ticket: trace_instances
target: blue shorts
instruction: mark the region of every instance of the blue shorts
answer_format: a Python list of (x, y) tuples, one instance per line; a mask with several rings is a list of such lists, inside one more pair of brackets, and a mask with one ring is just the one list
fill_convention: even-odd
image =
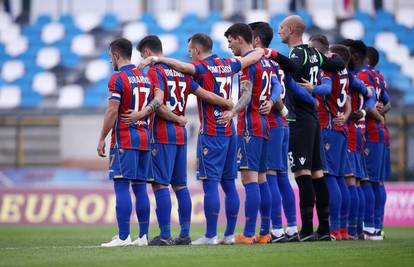
[(267, 147), (267, 170), (273, 170), (287, 172), (288, 170), (288, 159), (289, 137), (289, 127), (274, 127), (270, 129)]
[(150, 161), (150, 151), (138, 150), (134, 150), (118, 148), (111, 148), (110, 153), (109, 176), (110, 179), (122, 179), (133, 180), (146, 181), (148, 178), (148, 173)]
[(164, 185), (183, 186), (187, 186), (187, 145), (164, 144), (152, 143), (151, 146), (151, 161), (150, 176), (154, 182)]
[(206, 180), (220, 181), (223, 179), (237, 179), (236, 150), (237, 149), (236, 136), (210, 136), (202, 134), (198, 136), (197, 149), (197, 179), (202, 180), (208, 179)]
[(237, 136), (237, 164), (239, 170), (248, 170), (260, 172), (267, 172), (267, 141), (264, 137), (248, 136)]
[(364, 148), (365, 160), (366, 162), (368, 177), (370, 181), (377, 182), (381, 181), (384, 174), (383, 167), (384, 169), (384, 157), (385, 145), (384, 143), (380, 143), (366, 142)]
[(384, 181), (390, 179), (392, 174), (391, 160), (390, 157), (390, 150), (389, 148), (385, 148), (384, 153), (384, 162), (383, 166), (384, 166), (383, 170), (382, 181)]
[(344, 133), (327, 129), (322, 129), (321, 138), (321, 155), (323, 168), (324, 172), (337, 177), (345, 176), (347, 174), (346, 165), (348, 158), (347, 152), (348, 142), (346, 137)]
[(360, 152), (355, 152), (348, 150), (347, 152), (349, 161), (353, 175), (357, 180), (366, 180), (367, 178), (367, 173), (366, 168), (365, 159), (362, 153)]

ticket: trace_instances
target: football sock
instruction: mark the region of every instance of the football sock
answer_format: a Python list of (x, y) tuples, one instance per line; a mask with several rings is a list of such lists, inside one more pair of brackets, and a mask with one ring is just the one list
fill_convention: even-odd
[(331, 231), (335, 231), (339, 229), (340, 227), (340, 213), (342, 200), (341, 193), (337, 180), (336, 176), (326, 175), (325, 176), (324, 178), (329, 191), (329, 205), (330, 223), (330, 227)]
[(358, 215), (359, 207), (359, 198), (357, 189), (355, 185), (351, 185), (347, 188), (349, 189), (350, 197), (350, 203), (348, 220), (348, 231), (349, 235), (354, 236), (356, 236), (357, 232)]
[(327, 234), (330, 232), (329, 217), (329, 196), (329, 192), (324, 178), (319, 178), (321, 179), (312, 179), (315, 195), (316, 208), (318, 217), (319, 224), (317, 232), (320, 234)]
[(238, 194), (236, 187), (235, 181), (236, 180), (233, 179), (229, 180), (222, 180), (221, 183), (222, 188), (225, 194), (225, 212), (227, 221), (227, 225), (225, 231), (224, 236), (228, 236), (233, 235), (235, 230), (240, 204), (240, 202)]
[(365, 204), (364, 225), (364, 231), (372, 232), (374, 228), (374, 217), (375, 201), (375, 197), (371, 184), (372, 183), (366, 182), (360, 185), (364, 193), (365, 199)]
[(116, 214), (118, 226), (118, 235), (121, 240), (125, 240), (129, 236), (130, 232), (130, 218), (132, 210), (131, 197), (129, 190), (129, 181), (121, 180), (114, 180), (114, 187), (116, 198)]
[(358, 217), (357, 230), (357, 234), (359, 235), (363, 233), (363, 224), (365, 213), (365, 196), (364, 194), (361, 186), (357, 186), (357, 189), (359, 201)]
[(205, 180), (203, 181), (204, 199), (204, 211), (206, 219), (206, 232), (205, 236), (208, 238), (211, 238), (217, 235), (217, 227), (218, 219), (220, 208), (220, 202), (218, 190), (218, 181)]
[(257, 182), (253, 182), (244, 185), (245, 189), (245, 217), (246, 219), (244, 231), (243, 233), (245, 237), (251, 237), (255, 234), (255, 230), (257, 217), (260, 207), (261, 198), (259, 185)]
[(168, 188), (162, 188), (160, 189), (155, 191), (154, 194), (156, 202), (156, 214), (160, 230), (160, 237), (164, 239), (167, 239), (171, 237), (170, 223), (171, 221), (171, 202), (170, 193)]
[(139, 235), (140, 239), (144, 234), (148, 236), (148, 232), (150, 220), (150, 204), (147, 192), (147, 187), (146, 183), (136, 183), (131, 185), (136, 199), (136, 206), (135, 206), (137, 217), (139, 224)]
[(347, 228), (348, 226), (349, 209), (350, 205), (350, 193), (348, 188), (346, 184), (345, 178), (343, 176), (337, 178), (338, 184), (341, 191), (341, 195), (342, 199), (340, 215), (340, 228)]
[(381, 191), (379, 183), (372, 183), (371, 185), (375, 196), (374, 215), (374, 224), (375, 230), (380, 230), (382, 217), (381, 214), (382, 204), (382, 200)]
[[(264, 182), (264, 183), (259, 184), (260, 192), (260, 200), (261, 198), (260, 207), (260, 211), (261, 221), (260, 234), (263, 235), (269, 234), (270, 230), (270, 217), (272, 206), (272, 196), (270, 191), (268, 182)], [(280, 201), (279, 202), (279, 207), (280, 205)], [(281, 219), (281, 216), (278, 217)], [(276, 185), (276, 180), (275, 183)], [(280, 199), (280, 195), (279, 198)]]
[[(272, 229), (279, 229), (283, 228), (281, 212), (281, 198), (278, 183), (278, 177), (275, 175), (268, 174), (266, 175), (267, 179), (267, 182), (269, 186), (271, 194), (272, 203), (271, 204), (271, 211)], [(262, 207), (263, 205), (263, 194), (261, 194), (262, 198)], [(260, 188), (261, 190), (262, 192), (262, 188)]]
[(315, 201), (315, 194), (313, 186), (312, 179), (311, 175), (303, 175), (295, 178), (299, 189), (299, 196), (300, 200), (299, 203), (301, 215), (302, 224), (301, 235), (308, 235), (313, 233), (313, 212)]
[(191, 220), (192, 204), (192, 203), (189, 191), (187, 187), (185, 187), (175, 192), (178, 204), (178, 211), (180, 227), (180, 232), (179, 237), (189, 237)]
[(296, 210), (295, 195), (289, 180), (288, 173), (279, 173), (277, 174), (278, 178), (278, 185), (282, 199), (283, 210), (286, 218), (287, 224), (288, 227), (292, 226), (297, 226), (296, 214)]
[(384, 210), (385, 212), (385, 208), (387, 197), (387, 193), (384, 184), (380, 184), (379, 187), (381, 194), (380, 193), (381, 199), (381, 213), (380, 230), (384, 229), (383, 228), (384, 216), (385, 215)]

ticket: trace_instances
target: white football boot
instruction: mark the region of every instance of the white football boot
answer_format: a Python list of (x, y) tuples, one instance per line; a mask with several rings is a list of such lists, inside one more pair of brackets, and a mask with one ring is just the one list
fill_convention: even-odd
[(231, 245), (235, 243), (235, 239), (234, 235), (231, 235), (227, 236), (223, 236), (218, 242), (220, 243), (218, 244)]
[(218, 243), (218, 241), (217, 236), (211, 237), (213, 238), (208, 238), (204, 236), (201, 236), (200, 238), (196, 240), (191, 243), (193, 245), (217, 245)]
[(131, 245), (136, 246), (147, 246), (148, 244), (148, 239), (146, 234), (144, 235), (143, 235), (140, 239), (138, 235), (137, 239), (132, 242)]
[(118, 235), (115, 235), (110, 242), (106, 243), (102, 243), (101, 246), (102, 247), (123, 247), (131, 245), (131, 239), (129, 234), (128, 236), (125, 240), (121, 240)]

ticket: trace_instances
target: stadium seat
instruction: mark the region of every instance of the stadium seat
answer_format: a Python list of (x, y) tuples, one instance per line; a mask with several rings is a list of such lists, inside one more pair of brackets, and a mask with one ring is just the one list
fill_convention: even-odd
[(36, 64), (44, 69), (48, 70), (55, 67), (56, 66), (60, 63), (60, 50), (55, 47), (44, 47), (39, 50), (37, 54), (36, 60)]
[(159, 37), (163, 45), (163, 51), (165, 55), (168, 55), (178, 50), (179, 48), (179, 44), (178, 40), (176, 36), (172, 34), (163, 34), (159, 36)]
[(33, 108), (38, 107), (40, 106), (43, 99), (43, 97), (38, 93), (34, 91), (30, 88), (31, 87), (26, 85), (21, 87), (22, 95), (21, 100), (20, 107), (27, 108)]
[(78, 29), (79, 28), (82, 32), (89, 32), (99, 26), (102, 20), (102, 16), (98, 13), (94, 13), (90, 12), (91, 13), (81, 13), (74, 16), (74, 23)]
[(41, 34), (41, 38), (43, 42), (47, 45), (53, 44), (54, 43), (62, 39), (65, 35), (65, 29), (63, 24), (56, 22), (51, 22), (53, 23), (46, 24), (43, 28)]
[(130, 22), (123, 27), (122, 34), (123, 37), (129, 39), (132, 43), (136, 43), (146, 36), (148, 31), (147, 30), (147, 26), (142, 22)]
[(59, 97), (57, 103), (57, 107), (60, 108), (78, 108), (82, 105), (83, 101), (83, 88), (79, 85), (73, 84), (71, 85), (67, 85), (61, 88), (60, 90)]
[(6, 85), (8, 86), (3, 86), (0, 90), (0, 109), (9, 109), (14, 108), (19, 106), (21, 101), (21, 91), (19, 87), (14, 85)]
[(41, 72), (34, 75), (33, 82), (33, 90), (44, 96), (49, 95), (55, 92), (57, 88), (57, 80), (56, 75), (52, 72)]
[(103, 29), (106, 31), (111, 31), (116, 30), (119, 26), (120, 25), (118, 20), (116, 16), (111, 14), (108, 14), (103, 17), (101, 25), (102, 29)]
[(88, 80), (94, 83), (105, 78), (107, 78), (110, 73), (110, 68), (109, 64), (107, 60), (100, 59), (96, 59), (89, 62), (86, 67), (85, 75)]
[(71, 46), (71, 51), (76, 54), (82, 57), (91, 56), (96, 52), (96, 46), (94, 37), (90, 34), (81, 34), (76, 36), (72, 39)]
[(21, 55), (25, 53), (25, 52), (29, 50), (29, 43), (26, 37), (22, 36), (20, 36), (11, 42), (8, 42), (5, 47), (5, 52), (12, 57), (16, 57)]
[(364, 32), (365, 34), (364, 27), (364, 26), (360, 21), (356, 20), (350, 20), (343, 22), (340, 26), (340, 33), (344, 38), (355, 39), (360, 39), (364, 37)]
[(246, 23), (250, 23), (259, 21), (270, 22), (270, 17), (268, 12), (264, 10), (248, 10), (245, 15), (246, 17)]
[(11, 60), (6, 62), (5, 62), (2, 67), (1, 78), (6, 82), (12, 82), (22, 77), (25, 73), (25, 66), (23, 61), (19, 60)]
[(163, 29), (167, 31), (170, 31), (178, 27), (181, 23), (182, 18), (180, 13), (179, 12), (169, 11), (168, 12), (164, 12), (160, 14), (160, 15), (156, 17), (157, 24)]

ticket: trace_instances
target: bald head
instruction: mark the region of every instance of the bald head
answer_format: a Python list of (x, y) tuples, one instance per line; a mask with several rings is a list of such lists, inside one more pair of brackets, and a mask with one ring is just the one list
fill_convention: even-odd
[(288, 45), (292, 43), (292, 41), (296, 44), (300, 39), (300, 43), (302, 43), (302, 36), (305, 30), (305, 25), (303, 20), (300, 16), (294, 15), (292, 15), (285, 18), (280, 25), (279, 30), (279, 34), (282, 41), (284, 43), (288, 44)]

